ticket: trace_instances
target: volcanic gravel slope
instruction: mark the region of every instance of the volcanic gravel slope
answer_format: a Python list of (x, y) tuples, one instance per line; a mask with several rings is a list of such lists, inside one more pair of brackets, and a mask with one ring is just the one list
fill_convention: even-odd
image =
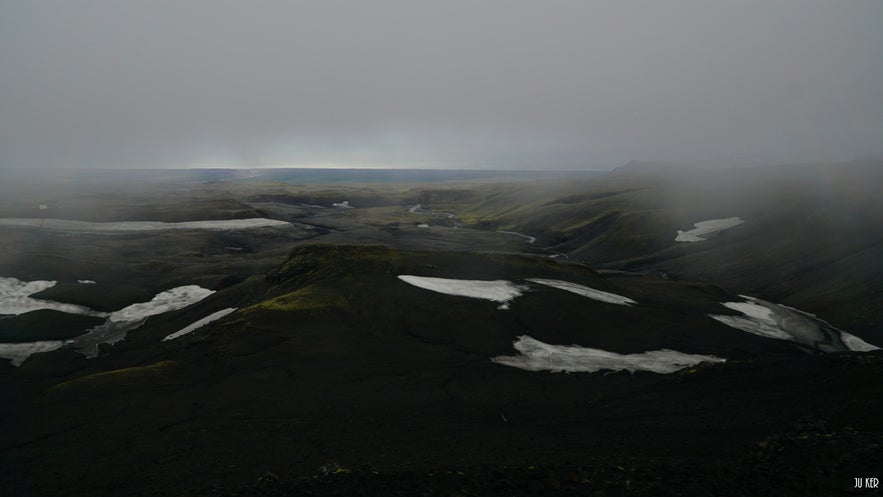
[[(3, 365), (1, 417), (7, 425), (0, 439), (0, 490), (6, 495), (579, 495), (603, 492), (607, 495), (749, 495), (778, 494), (825, 495), (850, 489), (858, 476), (880, 467), (883, 356), (880, 352), (811, 354), (786, 341), (765, 338), (729, 327), (707, 316), (732, 312), (720, 303), (739, 298), (710, 285), (642, 277), (603, 277), (584, 265), (531, 256), (398, 251), (383, 246), (299, 245), (277, 269), (220, 290), (195, 306), (156, 317), (98, 358), (86, 360), (67, 350), (34, 356), (18, 368)], [(722, 363), (701, 363), (668, 375), (640, 372), (565, 374), (524, 370), (492, 362), (493, 357), (516, 354), (513, 343), (523, 335), (554, 345), (578, 345), (627, 355), (663, 349), (727, 359)], [(503, 309), (493, 300), (440, 293), (407, 284), (399, 275), (466, 280), (505, 280), (526, 288)], [(530, 278), (564, 281), (634, 300), (633, 305), (617, 305), (531, 282)], [(223, 308), (237, 310), (173, 341), (161, 339)]]

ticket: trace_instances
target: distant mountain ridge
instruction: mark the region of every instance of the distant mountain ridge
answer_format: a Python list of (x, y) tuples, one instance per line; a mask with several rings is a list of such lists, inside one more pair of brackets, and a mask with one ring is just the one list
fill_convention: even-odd
[(656, 174), (687, 173), (703, 169), (694, 165), (679, 163), (659, 161), (643, 161), (633, 160), (612, 170), (610, 173), (614, 175)]

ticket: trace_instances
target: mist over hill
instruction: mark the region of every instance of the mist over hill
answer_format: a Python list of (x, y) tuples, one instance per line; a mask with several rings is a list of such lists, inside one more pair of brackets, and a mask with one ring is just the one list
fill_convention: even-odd
[[(99, 494), (342, 495), (354, 493), (408, 495), (413, 488), (501, 495), (554, 491), (568, 496), (599, 490), (647, 496), (727, 482), (734, 496), (745, 491), (824, 494), (850, 487), (853, 470), (870, 474), (877, 467), (881, 389), (883, 230), (880, 163), (869, 160), (851, 162), (716, 170), (636, 162), (606, 174), (390, 171), (223, 171), (132, 171), (37, 181), (0, 201), (0, 355), (1, 417), (10, 428), (0, 438), (1, 488), (14, 495)], [(776, 464), (775, 478), (761, 469)]]
[(788, 496), (877, 495), (883, 458), (883, 153), (883, 2), (818, 0), (706, 1), (354, 0), (129, 2), (98, 0), (47, 3), (0, 0), (0, 491), (0, 497), (313, 496), (533, 497)]

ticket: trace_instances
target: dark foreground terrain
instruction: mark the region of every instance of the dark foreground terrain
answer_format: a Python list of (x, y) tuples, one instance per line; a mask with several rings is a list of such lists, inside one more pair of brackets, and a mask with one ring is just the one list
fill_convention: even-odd
[[(851, 352), (835, 340), (810, 345), (759, 336), (727, 326), (709, 315), (738, 315), (721, 303), (740, 301), (739, 292), (798, 307), (873, 344), (883, 344), (880, 314), (880, 200), (866, 184), (845, 174), (825, 188), (790, 189), (789, 171), (759, 171), (739, 177), (756, 201), (747, 205), (717, 194), (732, 178), (713, 178), (701, 183), (656, 180), (626, 170), (618, 175), (576, 182), (467, 184), (302, 185), (244, 182), (144, 186), (126, 193), (66, 194), (50, 198), (48, 206), (81, 221), (180, 221), (269, 217), (292, 225), (239, 231), (79, 232), (2, 225), (0, 276), (59, 282), (34, 297), (111, 312), (181, 285), (198, 285), (216, 292), (191, 306), (153, 316), (89, 360), (70, 347), (31, 356), (18, 367), (0, 362), (0, 495), (52, 495), (406, 495), (457, 496), (552, 495), (879, 495), (879, 490), (854, 488), (856, 479), (883, 476), (883, 351)], [(668, 375), (639, 371), (558, 372), (525, 370), (490, 360), (519, 354), (513, 344), (524, 335), (549, 344), (598, 349), (624, 355), (667, 349), (727, 360), (698, 362)], [(2, 342), (65, 339), (95, 325), (94, 316), (69, 318), (44, 310), (0, 318)], [(435, 292), (406, 283), (398, 276), (511, 281), (525, 290), (507, 303)], [(674, 243), (675, 233), (701, 220), (734, 216), (746, 222), (697, 244)], [(537, 278), (566, 281), (633, 300), (633, 305), (616, 305), (528, 281)], [(211, 313), (231, 307), (237, 310), (174, 341), (162, 339)], [(28, 217), (26, 201), (7, 197), (1, 218)]]

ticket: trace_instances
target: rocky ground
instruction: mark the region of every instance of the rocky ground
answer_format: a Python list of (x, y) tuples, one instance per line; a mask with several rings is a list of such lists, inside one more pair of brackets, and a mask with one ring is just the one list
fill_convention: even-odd
[[(32, 228), (5, 229), (0, 249), (0, 276), (59, 281), (38, 297), (110, 312), (179, 285), (197, 284), (216, 292), (193, 306), (154, 316), (91, 360), (67, 349), (33, 356), (18, 367), (0, 363), (0, 421), (0, 495), (484, 495), (878, 495), (878, 490), (854, 488), (854, 478), (880, 477), (883, 431), (883, 356), (880, 352), (823, 354), (789, 342), (751, 335), (706, 317), (710, 314), (736, 314), (720, 304), (738, 297), (729, 288), (644, 266), (639, 271), (598, 273), (574, 259), (551, 259), (550, 234), (527, 231), (536, 225), (505, 224), (506, 214), (489, 212), (486, 195), (514, 195), (522, 186), (312, 186), (207, 184), (186, 197), (164, 194), (159, 205), (149, 190), (127, 196), (132, 202), (92, 198), (64, 200), (80, 215), (104, 204), (100, 220), (194, 220), (223, 207), (224, 215), (266, 217), (294, 223), (288, 228), (230, 232), (188, 231), (147, 234), (76, 234)], [(664, 348), (725, 358), (726, 363), (701, 363), (667, 376), (646, 372), (558, 373), (522, 370), (490, 361), (494, 357), (517, 354), (512, 344), (522, 334), (555, 345), (576, 345), (629, 354)], [(400, 281), (402, 273), (424, 277), (513, 281), (530, 289), (500, 310), (500, 303), (432, 292)], [(0, 334), (68, 337), (54, 311), (38, 311), (0, 320)], [(614, 305), (527, 281), (531, 278), (554, 278), (628, 297), (635, 305)], [(238, 310), (196, 332), (166, 343), (161, 339), (214, 312), (232, 306)], [(606, 243), (627, 243), (618, 220)], [(874, 327), (871, 314), (850, 317), (869, 329)], [(497, 230), (538, 234), (536, 243)], [(723, 237), (693, 251), (714, 251)], [(92, 318), (77, 319), (77, 329), (93, 325)], [(3, 213), (21, 210), (7, 198)], [(576, 200), (597, 203), (615, 195)], [(353, 210), (331, 206), (348, 199)], [(835, 327), (851, 322), (833, 315)]]

